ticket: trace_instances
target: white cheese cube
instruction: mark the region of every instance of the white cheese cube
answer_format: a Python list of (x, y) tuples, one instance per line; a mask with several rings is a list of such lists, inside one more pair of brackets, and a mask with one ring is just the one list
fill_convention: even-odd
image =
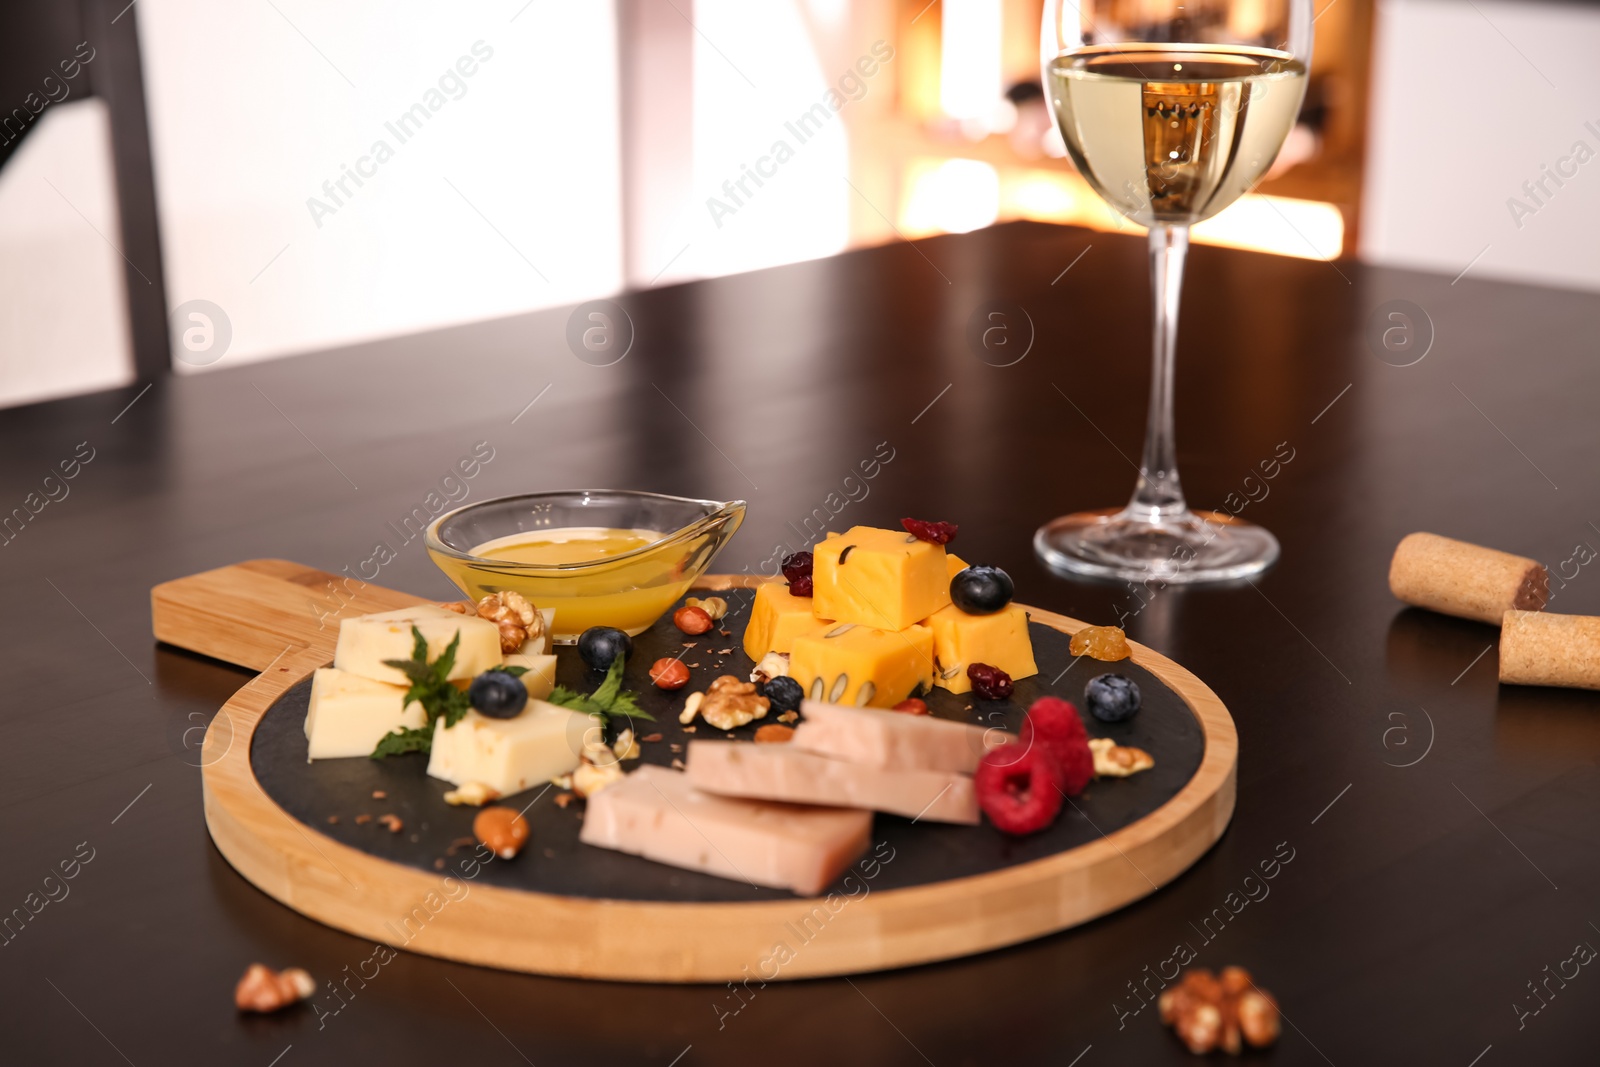
[(471, 781), (485, 784), (504, 797), (541, 784), (577, 769), (587, 733), (600, 740), (599, 721), (593, 717), (539, 700), (530, 700), (523, 712), (512, 719), (495, 719), (470, 711), (453, 727), (445, 728), (442, 720), (436, 724), (427, 774), (460, 786)]
[(541, 655), (524, 653), (505, 655), (504, 666), (520, 666), (526, 668), (526, 672), (521, 677), (531, 699), (540, 700), (549, 696), (555, 685), (557, 657), (553, 654)]
[(404, 704), (405, 687), (378, 682), (335, 668), (321, 668), (314, 672), (308, 711), (304, 726), (308, 744), (308, 760), (369, 756), (384, 736), (400, 727), (419, 728), (425, 724), (425, 710), (417, 703)]
[(332, 666), (377, 681), (406, 686), (410, 682), (400, 670), (385, 665), (384, 660), (412, 658), (413, 645), (412, 626), (416, 627), (427, 641), (429, 661), (436, 659), (459, 633), (460, 639), (449, 680), (470, 678), (501, 663), (499, 632), (495, 624), (477, 617), (464, 615), (433, 605), (426, 604), (342, 620)]

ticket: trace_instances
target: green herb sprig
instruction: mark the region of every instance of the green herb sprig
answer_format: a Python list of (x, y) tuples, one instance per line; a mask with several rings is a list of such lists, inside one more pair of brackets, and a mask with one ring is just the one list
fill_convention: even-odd
[(436, 660), (429, 662), (427, 642), (420, 630), (413, 624), (414, 647), (411, 659), (384, 660), (384, 664), (402, 672), (411, 683), (403, 698), (403, 707), (415, 702), (423, 708), (426, 721), (422, 728), (402, 728), (383, 737), (373, 751), (372, 758), (415, 752), (430, 753), (435, 723), (442, 719), (446, 728), (453, 726), (471, 709), (468, 695), (447, 679), (454, 666), (460, 639), (459, 630)]
[(587, 696), (558, 685), (546, 700), (551, 703), (597, 717), (603, 725), (609, 725), (611, 719), (617, 717), (634, 718), (654, 721), (653, 717), (639, 706), (637, 695), (622, 689), (625, 657), (619, 654), (612, 662), (603, 683), (592, 693)]

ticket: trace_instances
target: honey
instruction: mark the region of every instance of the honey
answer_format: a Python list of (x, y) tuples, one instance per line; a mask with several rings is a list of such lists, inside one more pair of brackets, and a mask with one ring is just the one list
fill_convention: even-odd
[[(429, 550), (435, 562), (471, 599), (506, 590), (518, 591), (540, 609), (554, 609), (553, 641), (570, 645), (588, 627), (605, 625), (636, 634), (647, 628), (684, 594), (698, 571), (692, 560), (698, 546), (694, 542), (647, 551), (670, 536), (654, 530), (587, 527), (569, 527), (523, 532), (485, 542), (470, 549), (471, 562)], [(502, 569), (495, 566), (496, 561), (510, 565)]]

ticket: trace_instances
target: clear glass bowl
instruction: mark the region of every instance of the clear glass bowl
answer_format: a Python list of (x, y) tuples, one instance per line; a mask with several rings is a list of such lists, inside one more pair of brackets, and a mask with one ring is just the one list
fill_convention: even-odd
[[(587, 627), (609, 625), (636, 635), (651, 626), (701, 576), (741, 524), (747, 507), (743, 500), (721, 502), (623, 490), (586, 490), (525, 494), (470, 504), (440, 516), (426, 530), (425, 545), (435, 564), (472, 600), (501, 591), (518, 591), (539, 608), (554, 609), (554, 642), (571, 645)], [(641, 547), (608, 556), (561, 563), (522, 563), (474, 555), (479, 546), (513, 536), (572, 528), (650, 531), (657, 537)]]

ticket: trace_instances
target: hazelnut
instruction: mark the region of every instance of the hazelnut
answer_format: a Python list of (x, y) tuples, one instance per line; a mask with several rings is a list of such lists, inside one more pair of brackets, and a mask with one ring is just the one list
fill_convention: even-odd
[(522, 849), (529, 838), (531, 832), (527, 820), (510, 808), (501, 806), (490, 806), (480, 811), (473, 821), (473, 832), (477, 840), (488, 848), (500, 859), (507, 860), (515, 857)]
[(297, 968), (290, 968), (278, 972), (260, 963), (252, 963), (237, 984), (235, 991), (235, 1002), (238, 1010), (265, 1013), (273, 1012), (289, 1006), (312, 995), (315, 989), (315, 983), (307, 971)]
[(649, 676), (654, 684), (659, 688), (666, 690), (680, 689), (688, 683), (690, 677), (689, 670), (680, 659), (667, 657), (656, 660), (649, 670)]
[(678, 609), (673, 616), (673, 624), (684, 633), (692, 635), (701, 635), (712, 629), (713, 621), (711, 616), (702, 608), (695, 606), (685, 606)]

